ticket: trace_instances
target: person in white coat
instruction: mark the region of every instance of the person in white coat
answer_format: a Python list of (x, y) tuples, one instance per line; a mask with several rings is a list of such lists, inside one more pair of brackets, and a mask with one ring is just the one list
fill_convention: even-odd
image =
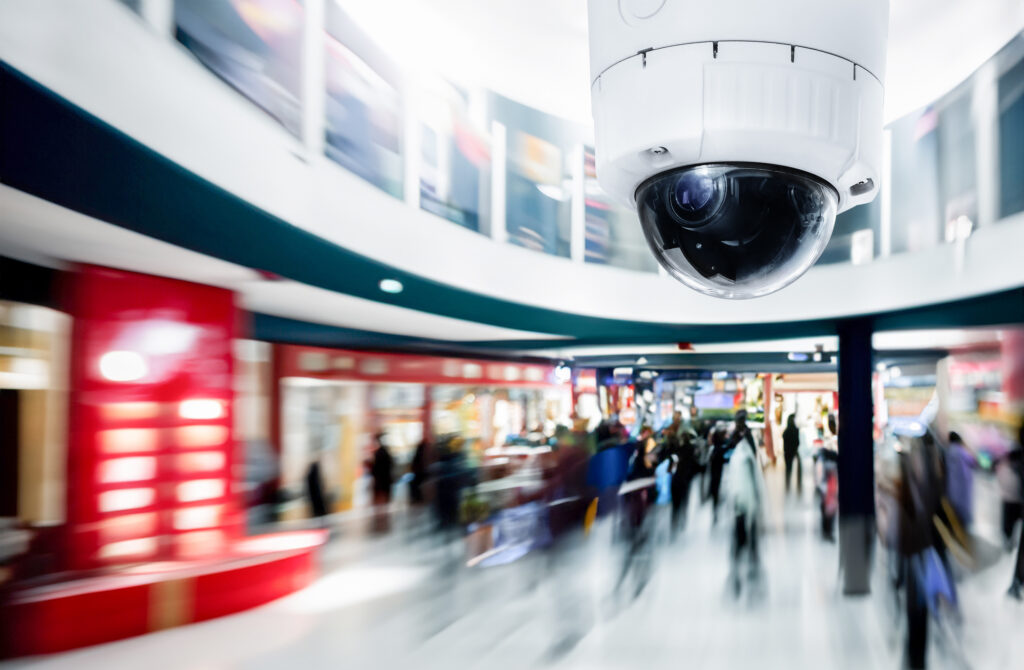
[(736, 415), (735, 428), (729, 440), (733, 450), (728, 467), (728, 491), (735, 518), (732, 552), (731, 580), (734, 591), (738, 595), (742, 589), (741, 566), (745, 555), (747, 559), (750, 582), (760, 580), (761, 569), (758, 545), (758, 535), (762, 521), (764, 493), (762, 475), (757, 456), (755, 441), (746, 423), (747, 415), (746, 410), (740, 410)]

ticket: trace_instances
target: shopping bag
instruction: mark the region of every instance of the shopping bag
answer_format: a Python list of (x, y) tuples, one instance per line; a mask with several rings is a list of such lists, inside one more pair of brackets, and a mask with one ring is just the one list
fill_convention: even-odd
[(915, 556), (914, 566), (923, 589), (928, 609), (934, 615), (938, 615), (942, 600), (955, 608), (958, 605), (954, 587), (949, 574), (935, 549), (931, 547)]

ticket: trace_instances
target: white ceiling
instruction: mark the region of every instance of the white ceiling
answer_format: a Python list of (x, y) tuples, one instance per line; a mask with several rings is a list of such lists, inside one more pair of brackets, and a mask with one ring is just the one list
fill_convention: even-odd
[[(335, 0), (403, 67), (442, 73), (464, 84), (479, 84), (542, 110), (590, 125), (586, 0)], [(889, 121), (932, 101), (967, 77), (1024, 27), (1024, 0), (890, 0), (891, 14), (886, 117)]]

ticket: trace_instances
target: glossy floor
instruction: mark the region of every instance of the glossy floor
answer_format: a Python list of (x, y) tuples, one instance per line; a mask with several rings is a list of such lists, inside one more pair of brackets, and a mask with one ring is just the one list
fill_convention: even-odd
[[(724, 523), (713, 528), (707, 506), (692, 510), (690, 525), (675, 542), (663, 542), (656, 552), (654, 576), (636, 599), (631, 579), (615, 591), (623, 553), (605, 525), (555, 558), (541, 553), (503, 567), (452, 571), (445, 567), (462, 561), (457, 547), (396, 529), (389, 537), (370, 539), (344, 534), (326, 549), (324, 577), (310, 588), (257, 610), (213, 621), (59, 655), (16, 661), (10, 667), (80, 670), (118, 668), (219, 670), (233, 668), (525, 668), (541, 666), (594, 670), (606, 668), (736, 668), (764, 670), (901, 668), (903, 621), (885, 584), (882, 556), (876, 564), (874, 595), (856, 599), (842, 598), (838, 589), (837, 547), (819, 540), (813, 500), (785, 498), (776, 472), (767, 478), (771, 502), (762, 550), (766, 576), (761, 589), (747, 589), (736, 599), (729, 588), (729, 530)], [(1011, 556), (1003, 554), (993, 566), (960, 582), (964, 624), (956, 633), (932, 636), (929, 668), (1018, 668), (1024, 657), (1024, 606), (1003, 596), (1011, 567)]]

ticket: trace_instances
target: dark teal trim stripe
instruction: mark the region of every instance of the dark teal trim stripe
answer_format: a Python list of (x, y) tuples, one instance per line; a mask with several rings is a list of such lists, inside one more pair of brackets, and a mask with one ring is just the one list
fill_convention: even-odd
[[(329, 290), (437, 314), (504, 327), (567, 335), (582, 333), (620, 335), (651, 328), (671, 340), (676, 326), (612, 320), (559, 312), (489, 297), (416, 276), (333, 244), (272, 215), (192, 173), (22, 75), (7, 64), (0, 64), (0, 105), (0, 182), (98, 219), (211, 256)], [(377, 283), (385, 276), (401, 280), (406, 289), (398, 295), (382, 294)]]
[[(557, 311), (499, 299), (423, 278), (348, 250), (279, 219), (185, 169), (43, 87), (5, 63), (0, 63), (0, 182), (90, 216), (190, 250), (336, 292), (431, 313), (500, 327), (569, 336), (584, 344), (626, 344), (752, 340), (834, 334), (836, 324), (830, 319), (781, 323), (734, 325), (688, 325), (609, 319)], [(917, 328), (938, 325), (976, 325), (1024, 321), (1024, 302), (1019, 291), (978, 299), (876, 316), (877, 328)], [(547, 348), (573, 342), (475, 342), (480, 349)], [(383, 294), (378, 288), (380, 278), (398, 278), (406, 288), (400, 295)], [(343, 336), (326, 326), (305, 325), (325, 343)], [(298, 325), (288, 326), (293, 337)]]
[(249, 337), (259, 340), (281, 343), (350, 349), (379, 350), (449, 356), (456, 356), (507, 361), (512, 359), (526, 363), (550, 364), (550, 360), (539, 356), (523, 355), (510, 356), (509, 351), (496, 347), (481, 346), (477, 344), (437, 340), (318, 324), (260, 313), (250, 313), (249, 318)]

